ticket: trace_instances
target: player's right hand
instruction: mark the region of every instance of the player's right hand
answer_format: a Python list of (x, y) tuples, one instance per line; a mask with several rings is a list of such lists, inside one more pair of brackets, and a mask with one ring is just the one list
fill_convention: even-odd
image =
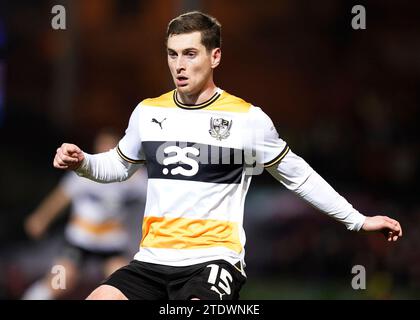
[(65, 169), (74, 170), (80, 167), (84, 159), (84, 154), (82, 150), (77, 146), (73, 144), (63, 143), (57, 150), (53, 163), (54, 167), (60, 169)]

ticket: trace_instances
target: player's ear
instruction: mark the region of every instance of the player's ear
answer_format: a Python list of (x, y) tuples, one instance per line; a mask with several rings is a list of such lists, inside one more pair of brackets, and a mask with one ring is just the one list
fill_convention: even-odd
[(214, 48), (216, 49), (212, 49), (211, 54), (211, 65), (212, 69), (214, 69), (220, 64), (221, 58), (221, 49), (219, 48)]

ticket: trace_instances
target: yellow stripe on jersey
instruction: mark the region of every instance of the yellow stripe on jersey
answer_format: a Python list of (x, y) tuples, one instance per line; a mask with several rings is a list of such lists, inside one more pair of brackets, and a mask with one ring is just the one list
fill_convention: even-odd
[(227, 221), (206, 219), (202, 220), (183, 218), (169, 218), (148, 216), (144, 218), (142, 232), (143, 235), (140, 246), (143, 247), (173, 249), (198, 249), (224, 246), (238, 253), (242, 252), (242, 246), (239, 239), (239, 235), (237, 223)]
[(90, 233), (97, 234), (104, 234), (110, 232), (122, 230), (122, 226), (120, 222), (114, 221), (110, 221), (102, 223), (94, 223), (90, 221), (88, 221), (80, 217), (75, 217), (69, 222), (73, 225), (81, 228)]
[(156, 98), (145, 99), (141, 103), (142, 106), (151, 107), (174, 108), (180, 108), (188, 110), (199, 110), (197, 109), (216, 111), (223, 111), (227, 112), (244, 113), (248, 112), (252, 104), (246, 102), (240, 98), (234, 96), (224, 91), (223, 90), (221, 94), (217, 93), (208, 100), (200, 104), (196, 105), (192, 105), (182, 104), (176, 97), (176, 90), (173, 90)]
[(251, 104), (247, 102), (242, 99), (232, 95), (224, 91), (223, 91), (219, 99), (215, 102), (206, 108), (205, 110), (218, 111), (222, 111), (240, 113), (244, 113), (248, 112), (251, 107)]

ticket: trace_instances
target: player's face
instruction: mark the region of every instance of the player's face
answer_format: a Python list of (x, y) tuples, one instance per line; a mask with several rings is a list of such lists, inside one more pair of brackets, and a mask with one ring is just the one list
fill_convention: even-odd
[(213, 81), (212, 71), (220, 62), (221, 53), (219, 48), (214, 49), (209, 52), (201, 42), (201, 32), (193, 32), (193, 33), (174, 35), (170, 36), (167, 43), (168, 65), (176, 87), (179, 93), (189, 95), (194, 95), (198, 94), (205, 89), (208, 84)]

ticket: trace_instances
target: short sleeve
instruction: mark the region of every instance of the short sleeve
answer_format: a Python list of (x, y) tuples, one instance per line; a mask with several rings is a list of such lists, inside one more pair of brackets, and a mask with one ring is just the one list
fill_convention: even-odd
[(143, 163), (145, 159), (144, 155), (142, 151), (142, 146), (140, 134), (139, 121), (140, 105), (138, 105), (130, 116), (129, 123), (124, 136), (119, 142), (117, 148), (117, 152), (120, 157), (124, 160), (130, 163)]
[(252, 134), (247, 139), (251, 145), (248, 145), (248, 149), (252, 149), (252, 155), (258, 164), (262, 165), (266, 168), (274, 165), (280, 162), (285, 157), (289, 150), (289, 147), (285, 141), (281, 139), (270, 117), (259, 108), (257, 107), (251, 107), (250, 114), (250, 124), (249, 128), (252, 130), (247, 131)]

